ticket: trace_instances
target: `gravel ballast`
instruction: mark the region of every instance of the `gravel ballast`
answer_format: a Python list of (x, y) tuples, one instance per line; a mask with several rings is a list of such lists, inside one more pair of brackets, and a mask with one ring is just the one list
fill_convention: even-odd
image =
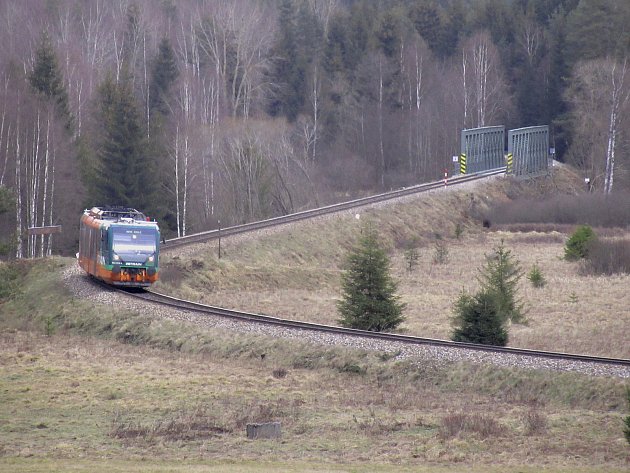
[(75, 297), (111, 306), (145, 315), (179, 321), (207, 328), (222, 329), (244, 333), (299, 340), (322, 345), (338, 346), (391, 353), (396, 353), (396, 359), (413, 359), (437, 362), (468, 362), (482, 364), (491, 364), (502, 367), (515, 367), (528, 369), (576, 372), (592, 376), (614, 377), (626, 379), (630, 378), (630, 367), (582, 361), (574, 361), (508, 353), (496, 353), (463, 348), (423, 345), (374, 339), (355, 335), (324, 333), (315, 330), (281, 327), (250, 321), (239, 320), (170, 307), (155, 303), (141, 300), (117, 291), (104, 289), (93, 281), (76, 265), (72, 265), (64, 271), (64, 281)]

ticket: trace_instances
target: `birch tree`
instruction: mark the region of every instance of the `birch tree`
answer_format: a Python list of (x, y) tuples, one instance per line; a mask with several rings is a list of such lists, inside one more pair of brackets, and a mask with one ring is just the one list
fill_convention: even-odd
[(575, 137), (568, 152), (570, 160), (580, 166), (595, 188), (600, 188), (605, 193), (612, 192), (617, 164), (617, 154), (624, 123), (623, 118), (628, 108), (630, 89), (630, 84), (626, 75), (628, 71), (627, 59), (620, 61), (610, 58), (579, 62), (576, 66), (572, 82), (567, 94), (570, 105)]
[(268, 53), (271, 47), (272, 36), (271, 17), (261, 4), (244, 1), (237, 1), (217, 4), (210, 15), (206, 16), (198, 25), (199, 45), (214, 68), (224, 90), (224, 98), (233, 117), (242, 116), (246, 118), (251, 115), (255, 98), (263, 95), (265, 87), (264, 76), (269, 67)]
[(507, 109), (506, 103), (509, 99), (506, 85), (501, 68), (498, 52), (486, 31), (476, 34), (465, 42), (462, 52), (462, 75), (464, 114), (464, 127), (468, 128), (488, 126), (500, 117), (502, 111)]
[(610, 112), (609, 117), (608, 136), (606, 154), (606, 164), (604, 188), (604, 192), (608, 194), (612, 192), (614, 180), (615, 160), (615, 154), (622, 117), (621, 111), (626, 105), (630, 96), (630, 89), (625, 82), (628, 68), (627, 63), (627, 58), (624, 58), (623, 62), (620, 64), (615, 60), (609, 68), (610, 74), (609, 102)]

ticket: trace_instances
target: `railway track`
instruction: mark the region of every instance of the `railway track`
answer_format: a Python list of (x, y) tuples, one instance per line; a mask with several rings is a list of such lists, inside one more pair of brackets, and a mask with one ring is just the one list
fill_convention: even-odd
[(133, 292), (121, 289), (115, 289), (128, 296), (144, 301), (194, 313), (199, 316), (214, 317), (220, 317), (290, 329), (340, 335), (341, 336), (380, 341), (395, 342), (402, 345), (414, 346), (421, 345), (443, 348), (474, 351), (484, 353), (505, 354), (522, 357), (562, 361), (566, 362), (587, 363), (610, 366), (628, 369), (628, 376), (630, 376), (630, 359), (622, 359), (526, 349), (475, 344), (389, 333), (373, 332), (278, 318), (261, 314), (257, 314), (217, 307), (180, 299), (153, 291)]
[[(421, 184), (393, 191), (322, 207), (255, 222), (213, 230), (207, 231), (167, 240), (161, 246), (161, 251), (167, 251), (192, 244), (199, 243), (223, 237), (280, 225), (347, 210), (402, 197), (416, 194), (445, 187), (444, 181), (437, 181), (429, 183)], [(448, 186), (455, 186), (493, 176), (505, 173), (505, 167), (504, 167), (469, 175), (460, 176), (449, 179)]]
[[(489, 346), (389, 333), (373, 332), (285, 319), (261, 314), (257, 314), (217, 307), (180, 299), (151, 291), (130, 291), (122, 289), (114, 289), (126, 296), (178, 310), (188, 311), (202, 317), (219, 317), (274, 327), (334, 335), (374, 341), (391, 342), (405, 346), (425, 346), (453, 350), (458, 350), (492, 354), (499, 354), (525, 358), (549, 360), (553, 362), (588, 364), (617, 368), (621, 370), (621, 377), (630, 377), (630, 360), (613, 358), (505, 347)], [(394, 191), (265, 220), (216, 230), (208, 231), (168, 240), (161, 247), (164, 251), (207, 241), (223, 236), (239, 234), (347, 210), (444, 187), (443, 180), (419, 185)], [(451, 179), (448, 185), (453, 186), (504, 173), (506, 168), (500, 168), (480, 173)]]

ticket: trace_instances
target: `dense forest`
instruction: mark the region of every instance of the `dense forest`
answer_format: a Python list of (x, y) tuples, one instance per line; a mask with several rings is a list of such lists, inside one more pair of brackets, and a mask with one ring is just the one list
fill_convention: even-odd
[[(630, 169), (627, 114), (630, 91), (627, 60), (630, 50), (630, 1), (613, 0), (3, 0), (0, 11), (0, 252), (10, 258), (75, 252), (79, 214), (84, 207), (107, 204), (131, 205), (158, 219), (165, 233), (177, 235), (274, 216), (367, 193), (439, 178), (458, 150), (461, 129), (501, 124), (509, 128), (549, 124), (557, 158), (576, 165), (599, 193), (630, 187)], [(63, 225), (62, 235), (27, 237), (28, 226)]]

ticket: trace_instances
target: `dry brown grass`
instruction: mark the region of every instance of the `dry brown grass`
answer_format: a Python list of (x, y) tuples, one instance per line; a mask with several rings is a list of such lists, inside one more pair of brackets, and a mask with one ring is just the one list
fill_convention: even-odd
[[(382, 464), (416, 466), (428, 465), (501, 467), (505, 471), (519, 471), (519, 464), (571, 469), (591, 466), (608, 471), (625, 467), (626, 450), (619, 424), (619, 412), (602, 409), (575, 408), (544, 403), (524, 403), (464, 388), (445, 389), (403, 376), (384, 380), (376, 376), (351, 375), (330, 370), (289, 370), (285, 378), (275, 378), (270, 362), (232, 361), (193, 356), (100, 340), (4, 332), (0, 346), (0, 375), (4, 382), (1, 394), (0, 428), (3, 434), (2, 458), (30, 458), (44, 464), (58, 458), (72, 458), (78, 463), (103, 457), (135, 462), (136, 468), (148, 459), (164, 463), (214, 460), (236, 462), (254, 461), (315, 462), (344, 465), (343, 470), (370, 471)], [(246, 441), (244, 423), (255, 420), (279, 420), (282, 424), (282, 441)]]
[[(579, 275), (578, 264), (561, 260), (566, 235), (558, 232), (538, 232), (518, 233), (499, 231), (486, 232), (471, 217), (471, 207), (483, 207), (491, 200), (505, 198), (506, 181), (498, 180), (493, 184), (473, 191), (436, 193), (420, 197), (413, 202), (366, 210), (360, 214), (375, 223), (390, 251), (393, 274), (400, 283), (399, 292), (407, 304), (406, 321), (401, 328), (402, 332), (427, 337), (450, 338), (452, 307), (461, 290), (477, 291), (476, 275), (485, 258), (502, 240), (520, 261), (526, 275), (535, 263), (549, 283), (543, 288), (534, 288), (524, 276), (518, 290), (526, 306), (529, 324), (510, 326), (508, 346), (630, 358), (630, 346), (627, 342), (627, 330), (630, 325), (630, 276), (586, 277)], [(223, 243), (228, 253), (217, 261), (215, 243), (207, 244), (195, 253), (195, 259), (204, 260), (204, 270), (193, 271), (191, 259), (184, 256), (177, 260), (165, 258), (167, 268), (184, 275), (179, 287), (163, 285), (159, 289), (211, 304), (295, 319), (336, 325), (338, 317), (336, 302), (340, 293), (340, 273), (346, 252), (358, 234), (360, 226), (351, 212), (323, 220), (292, 225), (269, 235)], [(414, 238), (419, 241), (418, 262), (413, 272), (407, 271), (403, 243)], [(436, 232), (444, 238), (449, 256), (447, 264), (434, 264)], [(465, 229), (459, 240), (454, 237), (457, 222)]]

